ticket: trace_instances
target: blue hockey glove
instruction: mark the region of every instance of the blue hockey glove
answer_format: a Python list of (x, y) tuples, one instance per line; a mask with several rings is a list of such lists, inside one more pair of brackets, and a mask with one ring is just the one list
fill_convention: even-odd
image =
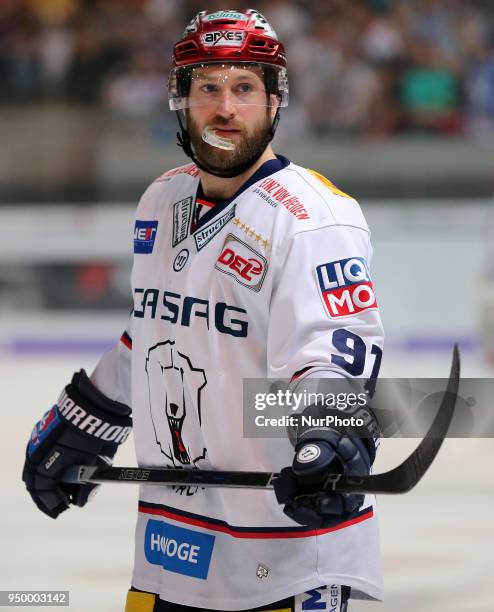
[(284, 505), (284, 513), (298, 523), (316, 529), (327, 528), (354, 517), (364, 500), (364, 494), (342, 494), (322, 489), (329, 473), (343, 473), (347, 475), (368, 475), (375, 453), (370, 451), (367, 441), (360, 438), (346, 436), (335, 430), (326, 429), (317, 431), (311, 431), (308, 436), (300, 440), (295, 447), (296, 454), (292, 466), (281, 470), (280, 475), (273, 483), (276, 496), (279, 503)]
[(129, 406), (106, 398), (93, 384), (83, 370), (74, 374), (70, 384), (66, 386), (57, 403), (42, 418), (34, 427), (27, 448), (22, 478), (34, 502), (42, 512), (54, 519), (71, 505), (84, 506), (97, 485), (87, 484), (82, 485), (62, 483), (61, 478), (67, 467), (79, 464), (91, 465), (100, 464), (107, 465), (111, 463), (119, 445), (125, 441), (130, 433), (132, 425)]

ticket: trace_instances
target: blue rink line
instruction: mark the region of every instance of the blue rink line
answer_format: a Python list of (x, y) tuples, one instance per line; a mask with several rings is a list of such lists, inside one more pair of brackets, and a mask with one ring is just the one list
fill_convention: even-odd
[(118, 340), (118, 338), (108, 339), (38, 339), (29, 339), (19, 338), (2, 344), (2, 348), (7, 352), (13, 353), (17, 355), (52, 355), (75, 354), (101, 354), (111, 349)]
[[(18, 355), (53, 355), (76, 354), (101, 354), (111, 349), (119, 338), (74, 338), (46, 339), (34, 338), (16, 338), (0, 343), (0, 350)], [(385, 343), (385, 350), (399, 351), (408, 353), (441, 352), (451, 353), (455, 341), (459, 344), (462, 353), (472, 352), (481, 348), (478, 339), (471, 337), (450, 338), (444, 337), (437, 338), (417, 336), (395, 341), (389, 339)]]

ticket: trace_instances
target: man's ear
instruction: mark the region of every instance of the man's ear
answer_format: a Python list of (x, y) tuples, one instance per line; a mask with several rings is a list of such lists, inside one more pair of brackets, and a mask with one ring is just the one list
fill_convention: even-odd
[(269, 107), (270, 109), (270, 113), (272, 121), (276, 115), (277, 112), (280, 107), (280, 102), (278, 96), (274, 94), (269, 94), (270, 102), (271, 103)]

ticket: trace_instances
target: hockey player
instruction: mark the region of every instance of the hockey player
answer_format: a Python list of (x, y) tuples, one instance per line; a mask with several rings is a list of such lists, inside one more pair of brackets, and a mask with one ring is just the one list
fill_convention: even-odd
[(282, 108), (289, 102), (284, 47), (266, 20), (256, 10), (200, 12), (187, 27), (182, 38), (175, 46), (169, 84), (169, 107), (178, 114), (181, 147), (193, 162), (165, 173), (150, 185), (138, 205), (135, 223), (132, 283), (134, 306), (128, 327), (113, 350), (103, 356), (90, 378), (82, 370), (75, 374), (55, 405), (35, 427), (28, 446), (23, 478), (36, 506), (54, 519), (71, 505), (84, 506), (94, 486), (62, 484), (61, 474), (71, 465), (110, 461), (131, 430), (131, 410), (139, 466), (283, 471), (273, 491), (140, 486), (134, 572), (126, 612), (188, 610), (346, 610), (349, 598), (381, 599), (382, 593), (377, 524), (373, 496), (335, 494), (322, 490), (321, 479), (330, 472), (369, 473), (375, 454), (376, 433), (371, 411), (364, 434), (328, 426), (297, 428), (296, 438), (243, 437), (242, 383), (244, 379), (289, 379), (300, 390), (321, 377), (335, 382), (374, 378), (379, 370), (383, 333), (369, 272), (371, 253), (369, 231), (358, 204), (322, 176), (273, 153), (271, 144)]

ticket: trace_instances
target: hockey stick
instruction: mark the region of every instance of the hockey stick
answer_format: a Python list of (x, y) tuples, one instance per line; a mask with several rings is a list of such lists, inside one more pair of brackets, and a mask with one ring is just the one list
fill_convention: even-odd
[[(436, 456), (444, 440), (453, 416), (459, 383), (460, 363), (458, 348), (455, 344), (449, 380), (439, 409), (429, 430), (413, 453), (402, 463), (390, 471), (375, 475), (359, 476), (348, 476), (341, 474), (329, 474), (323, 488), (342, 493), (371, 493), (394, 494), (405, 493), (414, 487), (424, 475)], [(280, 474), (265, 472), (197, 470), (154, 468), (75, 466), (65, 471), (63, 482), (79, 483), (127, 482), (166, 485), (191, 485), (207, 487), (219, 487), (269, 489), (273, 488), (273, 480)]]

